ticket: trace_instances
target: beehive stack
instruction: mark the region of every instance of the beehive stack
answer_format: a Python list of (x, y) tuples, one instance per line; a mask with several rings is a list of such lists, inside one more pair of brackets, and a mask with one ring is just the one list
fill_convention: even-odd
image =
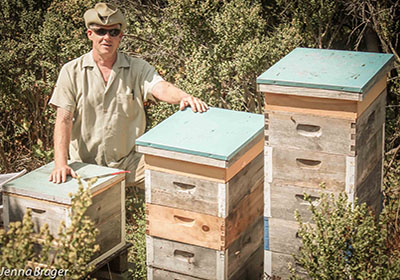
[[(73, 209), (71, 209), (72, 199), (68, 193), (77, 194), (79, 185), (76, 180), (69, 177), (66, 183), (56, 184), (49, 182), (49, 176), (54, 167), (54, 161), (14, 180), (8, 183), (3, 186), (4, 224), (7, 229), (10, 222), (21, 221), (27, 209), (32, 209), (32, 219), (35, 231), (39, 232), (41, 227), (47, 223), (51, 234), (56, 236), (62, 220), (68, 228), (71, 223), (71, 219), (70, 214)], [(100, 247), (100, 251), (93, 256), (91, 263), (95, 265), (109, 257), (125, 245), (125, 174), (120, 174), (97, 179), (98, 180), (89, 187), (92, 195), (92, 203), (86, 211), (86, 215), (93, 221), (95, 226), (99, 231), (96, 242)], [(83, 163), (75, 162), (69, 165), (77, 174), (83, 178), (101, 175), (119, 171), (116, 169)], [(82, 179), (83, 186), (88, 188), (88, 184)]]
[(360, 203), (365, 202), (378, 214), (381, 207), (381, 194), (386, 92), (386, 74), (390, 70), (393, 59), (392, 55), (385, 54), (297, 48), (257, 78), (258, 90), (265, 94), (265, 207), (265, 273), (286, 277), (290, 274), (286, 266), (289, 261), (293, 262), (291, 255), (298, 252), (300, 242), (296, 235), (298, 228), (294, 215), (295, 208), (299, 211), (305, 221), (309, 221), (311, 215), (304, 197), (305, 191), (317, 201), (322, 193), (333, 193), (346, 192), (351, 202), (357, 197)]
[(189, 109), (178, 112), (139, 138), (136, 142), (138, 151), (144, 154), (146, 164), (145, 177), (146, 219), (146, 239), (148, 279), (234, 279), (258, 279), (263, 271), (263, 115), (212, 108), (205, 113), (194, 113)]

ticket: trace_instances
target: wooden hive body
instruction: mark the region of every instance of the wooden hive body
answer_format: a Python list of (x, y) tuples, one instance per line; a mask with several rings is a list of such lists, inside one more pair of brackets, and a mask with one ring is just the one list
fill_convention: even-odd
[[(262, 245), (262, 227), (260, 223), (263, 211), (263, 172), (264, 168), (263, 149), (264, 142), (263, 129), (263, 116), (259, 115), (214, 108), (205, 113), (194, 113), (190, 110), (178, 112), (137, 140), (137, 151), (144, 153), (146, 165), (145, 175), (146, 203), (146, 233), (149, 241), (147, 245), (149, 252), (154, 252), (154, 256), (148, 255), (148, 263), (149, 279), (159, 279), (162, 268), (170, 273), (205, 279), (234, 279), (238, 275), (231, 269), (225, 270), (235, 264), (235, 269), (249, 266), (248, 260)], [(170, 263), (180, 264), (179, 256), (168, 259), (161, 248), (181, 251), (178, 246), (185, 246), (185, 252), (209, 252), (206, 259), (214, 263), (210, 266), (221, 272), (208, 274), (187, 264), (179, 269)], [(242, 248), (244, 253), (241, 258), (228, 257), (233, 248)], [(166, 259), (167, 268), (162, 265), (162, 259)], [(249, 229), (254, 227), (259, 229), (249, 232)], [(161, 242), (165, 247), (155, 246)], [(254, 240), (246, 243), (243, 239)], [(215, 258), (219, 254), (221, 258)]]
[[(58, 229), (61, 221), (64, 221), (67, 227), (71, 224), (71, 220), (70, 215), (73, 210), (71, 206), (72, 199), (68, 194), (75, 194), (78, 190), (78, 185), (77, 180), (69, 178), (66, 183), (56, 184), (48, 181), (49, 176), (54, 167), (54, 163), (49, 163), (3, 186), (4, 224), (7, 229), (10, 222), (21, 221), (27, 209), (32, 209), (32, 219), (35, 231), (39, 232), (41, 227), (48, 223), (51, 235), (57, 235)], [(95, 226), (99, 231), (96, 241), (100, 246), (100, 250), (93, 258), (91, 264), (97, 264), (121, 248), (125, 245), (125, 178), (124, 174), (120, 174), (103, 178), (99, 178), (97, 182), (92, 185), (90, 189), (92, 196), (92, 203), (86, 211), (86, 215), (94, 222)], [(83, 178), (106, 174), (119, 170), (106, 167), (76, 162), (74, 162), (69, 165)], [(88, 187), (86, 182), (82, 180), (83, 187)]]
[(365, 202), (378, 214), (381, 208), (381, 196), (386, 90), (386, 74), (392, 68), (393, 56), (385, 54), (297, 48), (257, 78), (258, 88), (265, 96), (265, 184), (264, 189), (265, 201), (264, 214), (268, 228), (265, 233), (266, 251), (265, 269), (267, 273), (285, 277), (289, 275), (288, 270), (281, 270), (287, 265), (279, 263), (286, 261), (291, 254), (296, 253), (300, 245), (296, 234), (298, 225), (294, 217), (294, 210), (298, 210), (306, 222), (311, 216), (304, 198), (304, 192), (310, 194), (317, 204), (322, 193), (333, 193), (346, 192), (351, 202), (357, 197), (360, 203)]

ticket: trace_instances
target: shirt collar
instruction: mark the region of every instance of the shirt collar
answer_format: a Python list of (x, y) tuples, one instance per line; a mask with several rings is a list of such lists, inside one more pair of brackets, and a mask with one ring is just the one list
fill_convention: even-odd
[[(114, 64), (113, 67), (115, 69), (129, 67), (130, 65), (128, 60), (126, 56), (123, 54), (119, 52), (117, 52), (117, 59)], [(94, 62), (93, 56), (92, 49), (89, 53), (85, 54), (83, 58), (83, 62), (82, 66), (83, 68), (90, 67), (95, 67), (96, 65), (95, 60)]]

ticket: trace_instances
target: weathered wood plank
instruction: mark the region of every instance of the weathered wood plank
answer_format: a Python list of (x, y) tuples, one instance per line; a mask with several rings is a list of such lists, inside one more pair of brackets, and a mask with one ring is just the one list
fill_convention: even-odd
[(196, 277), (204, 279), (231, 279), (239, 271), (244, 269), (244, 267), (253, 254), (262, 246), (263, 236), (263, 222), (261, 218), (246, 230), (241, 237), (236, 240), (232, 245), (225, 250), (220, 251), (189, 244), (168, 240), (150, 236), (146, 236), (146, 245), (148, 254), (147, 265), (168, 271), (172, 271), (192, 277)]
[(355, 190), (355, 195), (358, 199), (359, 204), (366, 203), (375, 214), (379, 216), (382, 206), (382, 176), (383, 162), (382, 158), (376, 161), (373, 169), (369, 173), (367, 177), (359, 184)]
[(297, 254), (301, 245), (301, 239), (297, 235), (299, 228), (298, 222), (285, 220), (281, 219), (272, 218), (268, 218), (269, 231), (264, 233), (265, 235), (264, 241), (268, 239), (270, 251), (288, 254)]
[(356, 138), (355, 149), (358, 155), (361, 152), (365, 144), (369, 142), (374, 136), (376, 132), (381, 130), (382, 126), (385, 122), (385, 118), (386, 94), (386, 89), (365, 111), (357, 120), (356, 125), (356, 131), (355, 140)]
[(295, 216), (295, 210), (297, 210), (301, 216), (304, 222), (311, 222), (312, 214), (310, 210), (310, 203), (305, 200), (305, 194), (309, 195), (312, 200), (313, 206), (318, 206), (320, 202), (321, 195), (324, 193), (329, 195), (331, 194), (338, 195), (338, 193), (334, 193), (321, 188), (319, 189), (315, 189), (305, 188), (283, 184), (272, 183), (270, 188), (271, 198), (271, 216), (274, 218), (286, 220), (291, 221), (296, 221)]
[(266, 250), (264, 253), (264, 266), (265, 272), (268, 276), (272, 276), (281, 277), (281, 279), (289, 279), (291, 275), (289, 268), (289, 262), (295, 270), (297, 275), (303, 279), (310, 279), (307, 274), (304, 268), (297, 264), (293, 256), (289, 254), (274, 252)]
[[(387, 76), (384, 76), (370, 90), (363, 101), (355, 101), (326, 98), (321, 98), (310, 96), (305, 96), (282, 94), (278, 94), (271, 91), (265, 92), (265, 107), (266, 111), (281, 112), (279, 111), (328, 117), (337, 118), (337, 119), (354, 120), (363, 113), (386, 87)], [(292, 91), (296, 91), (298, 88), (291, 88)]]
[(194, 212), (173, 208), (151, 204), (146, 204), (146, 234), (158, 237), (205, 247), (217, 250), (217, 249), (224, 248), (225, 242), (221, 240), (224, 235), (225, 219), (210, 215), (201, 214)]
[(227, 168), (234, 164), (237, 160), (241, 158), (246, 152), (259, 142), (263, 137), (263, 132), (261, 131), (256, 137), (249, 142), (240, 150), (228, 161), (224, 160), (220, 160), (212, 158), (196, 155), (186, 153), (167, 150), (146, 146), (137, 146), (136, 150), (141, 153), (156, 156), (168, 158), (176, 160), (191, 162), (198, 164), (213, 166), (221, 168)]
[(251, 193), (244, 197), (228, 217), (226, 223), (225, 246), (229, 246), (255, 221), (262, 217), (264, 208), (263, 206), (264, 200), (263, 193), (264, 185), (262, 181), (257, 188)]
[(51, 234), (56, 235), (58, 231), (61, 221), (66, 221), (68, 218), (68, 212), (70, 207), (63, 205), (55, 205), (42, 200), (28, 199), (8, 193), (4, 193), (2, 198), (8, 202), (6, 202), (8, 211), (7, 212), (8, 215), (7, 220), (4, 225), (7, 230), (8, 228), (8, 223), (11, 222), (22, 221), (25, 213), (28, 209), (32, 209), (32, 220), (34, 224), (34, 230), (38, 233), (43, 225), (47, 223)]
[(353, 120), (346, 120), (328, 117), (311, 115), (300, 113), (272, 111), (267, 111), (265, 114), (266, 125), (265, 133), (268, 138), (267, 145), (273, 147), (284, 147), (321, 152), (341, 154), (354, 155), (355, 151), (351, 149), (355, 144), (355, 140), (351, 137), (355, 132), (355, 128), (352, 128)]
[(270, 93), (283, 94), (293, 96), (304, 96), (309, 97), (309, 96), (328, 99), (334, 98), (339, 100), (360, 101), (362, 100), (362, 96), (360, 94), (356, 94), (346, 91), (341, 91), (322, 89), (309, 88), (289, 86), (278, 85), (258, 84), (257, 87), (257, 91)]
[(278, 112), (280, 111), (285, 112), (300, 113), (318, 116), (330, 117), (347, 120), (353, 120), (357, 118), (356, 101), (350, 101), (331, 99), (316, 98), (310, 97), (292, 95), (276, 94), (267, 92), (265, 95), (265, 112), (275, 111)]
[(200, 179), (192, 177), (152, 170), (145, 171), (147, 172), (146, 192), (151, 192), (147, 196), (147, 203), (162, 205), (216, 216), (225, 218), (241, 200), (246, 195), (251, 192), (253, 188), (263, 180), (263, 155), (261, 152), (254, 160), (247, 165), (228, 182), (224, 184), (213, 181)]
[(230, 180), (257, 156), (263, 151), (264, 143), (262, 138), (257, 144), (253, 146), (229, 167), (227, 168), (221, 168), (207, 165), (188, 162), (150, 155), (145, 155), (144, 158), (146, 164), (146, 168), (149, 169), (162, 171), (170, 173), (175, 173), (190, 176), (195, 176), (209, 180), (216, 180), (225, 183)]
[(361, 144), (356, 146), (359, 147), (357, 154), (356, 169), (356, 184), (358, 185), (370, 174), (371, 170), (375, 167), (376, 163), (381, 161), (382, 157), (383, 157), (384, 125), (382, 124), (379, 130), (374, 133), (372, 131), (371, 134), (368, 138), (368, 142)]
[(90, 217), (93, 222), (97, 225), (101, 224), (110, 219), (110, 217), (114, 216), (117, 214), (121, 215), (122, 209), (120, 198), (121, 198), (121, 183), (119, 183), (114, 186), (108, 189), (96, 196), (92, 198), (92, 204), (88, 208), (84, 214)]
[(228, 247), (255, 221), (262, 216), (263, 210), (263, 182), (261, 182), (257, 188), (251, 193), (245, 197), (241, 201), (227, 218), (220, 218), (215, 216), (174, 208), (151, 204), (146, 204), (146, 234), (162, 238), (191, 244), (219, 250), (223, 250)]
[(257, 250), (250, 258), (247, 262), (244, 267), (244, 269), (238, 271), (230, 280), (244, 280), (242, 279), (251, 280), (258, 280), (263, 279), (263, 268), (264, 264), (263, 253), (263, 249), (261, 245)]
[(311, 151), (277, 147), (273, 147), (272, 150), (272, 156), (273, 172), (272, 179), (292, 185), (311, 188), (320, 188), (321, 184), (325, 186), (327, 190), (336, 191), (344, 191), (346, 180), (346, 157), (343, 155), (331, 154)]

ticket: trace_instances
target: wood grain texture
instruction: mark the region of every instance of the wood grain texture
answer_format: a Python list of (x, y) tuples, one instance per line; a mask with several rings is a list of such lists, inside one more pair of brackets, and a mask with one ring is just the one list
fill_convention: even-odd
[(331, 154), (320, 152), (283, 148), (272, 148), (272, 166), (273, 172), (272, 179), (296, 186), (311, 188), (320, 188), (321, 184), (324, 184), (327, 190), (336, 191), (344, 191), (346, 182), (346, 157), (343, 155)]
[(324, 193), (329, 195), (333, 194), (338, 197), (338, 193), (334, 193), (323, 189), (322, 188), (318, 189), (303, 188), (301, 187), (284, 184), (280, 184), (272, 183), (270, 188), (271, 198), (271, 217), (291, 221), (296, 221), (295, 216), (295, 210), (297, 210), (301, 216), (303, 222), (311, 222), (312, 214), (310, 208), (310, 203), (305, 200), (305, 194), (309, 195), (313, 202), (313, 205), (318, 207), (320, 200), (322, 194)]
[(225, 236), (226, 240), (226, 246), (228, 246), (236, 240), (252, 223), (258, 219), (263, 216), (263, 206), (264, 200), (263, 193), (264, 185), (262, 181), (257, 188), (251, 193), (244, 197), (229, 216), (226, 222), (226, 232)]
[(269, 240), (269, 245), (270, 251), (288, 254), (297, 254), (301, 245), (301, 239), (297, 235), (299, 228), (298, 222), (294, 221), (290, 221), (271, 217), (272, 218), (268, 218), (269, 232), (264, 232), (265, 236), (264, 240)]
[[(298, 96), (294, 91), (294, 95), (280, 94), (269, 91), (265, 92), (265, 107), (266, 111), (282, 112), (290, 112), (311, 115), (329, 117), (340, 119), (345, 119), (353, 121), (357, 119), (386, 88), (387, 77), (383, 76), (366, 94), (366, 96), (363, 101), (356, 101), (326, 98), (322, 98), (306, 96)], [(296, 87), (291, 90), (295, 91)]]
[(387, 54), (359, 52), (330, 50), (302, 48), (296, 48), (257, 78), (257, 83), (260, 84), (307, 88), (318, 90), (334, 91), (328, 95), (332, 98), (340, 98), (347, 97), (353, 94), (354, 98), (358, 96), (363, 96), (370, 88), (375, 83), (391, 69), (394, 59), (393, 55)]
[(382, 124), (379, 130), (374, 133), (371, 133), (368, 138), (368, 142), (364, 143), (361, 145), (357, 145), (358, 149), (357, 153), (356, 168), (356, 184), (359, 185), (367, 177), (378, 162), (381, 162), (383, 155), (383, 147), (384, 149), (383, 143), (384, 139), (383, 137), (384, 129), (384, 125)]
[(275, 111), (267, 111), (265, 114), (266, 125), (265, 123), (265, 133), (268, 138), (267, 145), (273, 147), (285, 147), (313, 151), (330, 153), (351, 155), (355, 155), (355, 151), (351, 149), (355, 144), (356, 140), (351, 137), (357, 131), (352, 125), (354, 121), (321, 116), (310, 115), (302, 113)]
[(260, 280), (262, 276), (263, 272), (263, 251), (261, 246), (250, 258), (243, 267), (243, 268), (239, 270), (233, 275), (229, 278), (210, 278), (208, 279), (195, 277), (183, 274), (161, 269), (148, 266), (147, 269), (147, 279), (150, 280), (196, 280), (200, 279), (209, 280), (255, 280)]
[(244, 145), (229, 161), (216, 159), (203, 156), (190, 154), (186, 153), (167, 150), (145, 146), (137, 146), (136, 149), (138, 152), (155, 156), (163, 157), (172, 159), (177, 160), (212, 166), (223, 168), (227, 168), (234, 164), (237, 160), (241, 158), (245, 153), (255, 145), (260, 142), (263, 137), (263, 133), (261, 131), (256, 137)]
[(39, 233), (42, 226), (47, 223), (49, 226), (50, 234), (57, 235), (58, 230), (61, 220), (65, 222), (69, 219), (68, 214), (70, 207), (63, 205), (56, 205), (42, 200), (28, 199), (21, 196), (17, 196), (9, 193), (3, 193), (3, 199), (8, 201), (6, 203), (8, 206), (5, 215), (7, 215), (7, 222), (5, 221), (4, 225), (7, 230), (8, 228), (8, 223), (11, 222), (22, 221), (25, 213), (28, 209), (32, 209), (32, 220), (34, 227), (35, 232)]
[(382, 208), (382, 199), (383, 201), (382, 192), (382, 166), (383, 162), (381, 157), (381, 159), (377, 161), (373, 169), (372, 168), (367, 177), (358, 185), (355, 191), (355, 195), (358, 199), (359, 204), (366, 203), (375, 214), (378, 216)]
[(264, 143), (263, 139), (259, 139), (261, 140), (253, 146), (237, 160), (232, 165), (227, 168), (223, 168), (190, 162), (188, 162), (150, 155), (145, 155), (144, 158), (146, 165), (146, 169), (156, 170), (169, 173), (173, 173), (210, 180), (214, 180), (225, 183), (232, 179), (240, 171), (263, 151)]
[(289, 254), (280, 253), (269, 251), (264, 251), (264, 270), (267, 275), (272, 276), (281, 277), (281, 279), (289, 279), (291, 275), (288, 267), (289, 263), (295, 269), (296, 275), (302, 279), (311, 279), (307, 274), (304, 268), (297, 264), (293, 256)]
[(210, 248), (216, 250), (223, 250), (227, 248), (255, 221), (262, 216), (263, 210), (263, 182), (261, 182), (257, 188), (251, 193), (244, 197), (229, 216), (225, 219), (210, 215), (174, 208), (152, 204), (146, 204), (146, 234), (162, 238)]
[(278, 111), (300, 113), (319, 116), (323, 116), (351, 120), (355, 120), (357, 116), (357, 101), (350, 101), (326, 98), (328, 99), (310, 97), (293, 95), (277, 94), (269, 92), (265, 92), (265, 112), (274, 111)]
[(355, 137), (356, 141), (355, 148), (358, 154), (365, 144), (369, 142), (371, 138), (373, 138), (376, 132), (381, 130), (382, 126), (385, 122), (385, 118), (386, 112), (385, 113), (386, 99), (386, 89), (365, 111), (357, 120), (356, 125), (356, 133)]
[(153, 170), (146, 171), (148, 174), (146, 178), (146, 192), (150, 192), (150, 195), (146, 195), (147, 199), (147, 203), (162, 205), (216, 216), (225, 218), (241, 200), (246, 195), (252, 191), (263, 179), (263, 155), (261, 152), (256, 158), (247, 165), (228, 182), (224, 184), (213, 181), (200, 179), (198, 178)]
[(244, 269), (244, 267), (253, 254), (262, 246), (263, 238), (263, 226), (262, 219), (258, 219), (258, 221), (248, 228), (230, 247), (223, 251), (215, 250), (198, 246), (159, 238), (150, 236), (146, 236), (146, 244), (147, 250), (151, 254), (147, 259), (148, 266), (198, 278), (205, 279), (231, 279), (239, 271)]

